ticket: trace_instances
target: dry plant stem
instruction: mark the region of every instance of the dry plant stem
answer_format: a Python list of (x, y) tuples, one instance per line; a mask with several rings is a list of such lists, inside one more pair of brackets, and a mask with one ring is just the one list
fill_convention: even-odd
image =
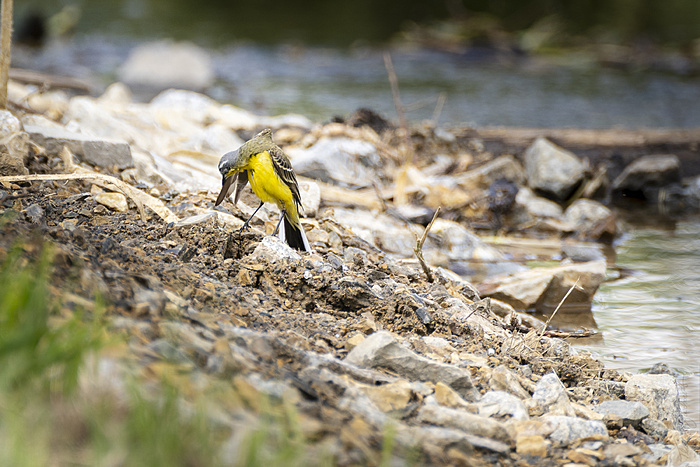
[(437, 127), (437, 124), (442, 112), (444, 105), (446, 101), (447, 94), (445, 92), (441, 92), (438, 97), (435, 109), (433, 114), (432, 123), (434, 127)]
[(381, 191), (375, 179), (372, 184), (376, 195), (380, 203), (382, 208), (381, 212), (386, 212), (387, 210), (387, 205), (385, 201), (382, 196)]
[(438, 207), (431, 221), (425, 229), (423, 234), (421, 238), (417, 239), (416, 246), (414, 249), (417, 258), (421, 266), (427, 277), (427, 280), (432, 283), (434, 279), (429, 267), (425, 261), (423, 257), (422, 250), (424, 243), (431, 228), (433, 224), (437, 218), (440, 212), (440, 207)]
[(413, 154), (408, 125), (405, 116), (404, 107), (401, 101), (397, 76), (396, 76), (390, 54), (386, 51), (383, 56), (392, 92), (392, 96), (399, 120), (399, 124), (404, 134), (405, 144), (408, 157), (406, 159), (406, 163), (413, 163)]
[(577, 288), (580, 279), (580, 275), (574, 284), (570, 288), (559, 303), (546, 322), (539, 336), (539, 338), (543, 336), (546, 329), (550, 322), (556, 314), (563, 304), (568, 297), (575, 288)]
[(97, 173), (74, 164), (71, 159), (72, 155), (65, 147), (61, 155), (67, 170), (75, 173), (61, 174), (40, 174), (9, 176), (4, 176), (0, 177), (0, 182), (49, 181), (72, 180), (82, 180), (89, 181), (103, 187), (111, 190), (120, 192), (134, 201), (143, 221), (147, 221), (144, 209), (144, 205), (148, 207), (167, 223), (179, 221), (177, 216), (159, 200), (137, 189), (114, 177), (108, 175)]
[(2, 0), (1, 4), (0, 33), (0, 110), (7, 110), (8, 98), (8, 85), (11, 51), (12, 24), (13, 6), (13, 0)]

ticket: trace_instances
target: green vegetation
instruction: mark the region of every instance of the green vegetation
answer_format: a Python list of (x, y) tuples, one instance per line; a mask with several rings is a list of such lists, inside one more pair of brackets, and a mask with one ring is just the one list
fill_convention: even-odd
[[(75, 310), (61, 310), (60, 299), (50, 293), (52, 249), (47, 245), (39, 247), (28, 244), (15, 246), (6, 256), (0, 269), (0, 465), (25, 466), (64, 465), (113, 465), (148, 466), (161, 465), (178, 466), (217, 465), (215, 439), (202, 410), (182, 411), (182, 399), (174, 387), (164, 383), (158, 385), (157, 397), (147, 396), (142, 383), (121, 381), (122, 385), (131, 389), (120, 392), (98, 381), (94, 388), (88, 384), (83, 385), (86, 357), (98, 355), (98, 350), (112, 343), (106, 336), (100, 303), (91, 314)], [(36, 258), (27, 260), (33, 251)]]

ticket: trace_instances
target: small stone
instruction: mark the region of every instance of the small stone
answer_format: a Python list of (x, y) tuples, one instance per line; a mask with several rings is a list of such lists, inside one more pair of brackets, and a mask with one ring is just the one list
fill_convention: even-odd
[(676, 444), (668, 455), (667, 466), (674, 466), (695, 467), (700, 465), (700, 456), (690, 447), (684, 444)]
[(457, 392), (447, 385), (441, 382), (435, 383), (434, 395), (437, 402), (442, 405), (454, 408), (461, 408), (471, 410), (472, 405), (463, 399)]
[(284, 260), (297, 261), (301, 261), (301, 256), (284, 242), (275, 236), (265, 236), (250, 256), (253, 261), (267, 261), (272, 263)]
[(216, 222), (219, 214), (215, 211), (210, 211), (187, 217), (177, 222), (174, 227), (178, 228), (192, 225), (201, 224), (211, 221), (212, 222)]
[(355, 332), (353, 335), (348, 338), (345, 342), (345, 346), (347, 350), (351, 350), (358, 345), (366, 338), (363, 334), (359, 332)]
[(371, 186), (374, 179), (374, 170), (371, 166), (378, 164), (381, 160), (375, 147), (371, 142), (342, 137), (321, 137), (311, 147), (305, 148), (299, 146), (285, 150), (292, 159), (296, 173), (311, 178), (324, 182), (346, 186)]
[(680, 405), (680, 396), (676, 380), (673, 376), (666, 374), (639, 374), (637, 375), (632, 375), (625, 386), (625, 399), (629, 401), (637, 401), (642, 403), (648, 408), (651, 417), (658, 419), (662, 421), (669, 420), (674, 428), (680, 430), (683, 426), (683, 417)]
[(649, 416), (649, 411), (642, 403), (623, 400), (612, 400), (610, 401), (605, 401), (596, 406), (592, 407), (594, 411), (604, 415), (613, 415), (622, 420), (622, 425), (631, 425), (637, 427), (639, 427), (643, 419)]
[(479, 409), (479, 415), (498, 418), (500, 419), (525, 420), (529, 418), (528, 411), (522, 401), (518, 398), (509, 393), (502, 391), (488, 391), (477, 404)]
[(523, 400), (530, 398), (530, 394), (522, 387), (514, 373), (503, 365), (500, 365), (494, 368), (488, 381), (489, 387), (495, 391), (506, 391), (514, 395)]
[(133, 159), (129, 144), (124, 141), (93, 137), (69, 131), (63, 128), (58, 128), (27, 125), (25, 130), (33, 142), (45, 148), (48, 155), (58, 155), (65, 146), (83, 161), (96, 166), (105, 167), (115, 166), (120, 169), (124, 169), (133, 166)]
[(669, 430), (664, 423), (655, 418), (649, 417), (642, 420), (641, 425), (642, 430), (647, 434), (657, 439), (664, 439), (666, 436)]
[(572, 450), (567, 452), (567, 458), (576, 463), (585, 465), (592, 466), (596, 465), (597, 461), (594, 457), (589, 454), (581, 452), (578, 450)]
[(411, 384), (407, 381), (397, 381), (399, 382), (385, 384), (380, 386), (363, 388), (363, 391), (381, 411), (386, 412), (403, 409), (410, 401), (413, 395), (411, 388)]
[(119, 70), (120, 80), (128, 84), (156, 89), (179, 88), (199, 90), (206, 88), (214, 83), (215, 75), (209, 54), (203, 49), (189, 42), (158, 41), (151, 43), (142, 44), (134, 49)]
[(666, 444), (677, 445), (682, 444), (682, 438), (680, 432), (677, 430), (669, 430), (666, 436), (663, 441)]
[(676, 155), (668, 154), (662, 155), (648, 155), (641, 157), (630, 163), (614, 181), (612, 187), (614, 195), (621, 196), (641, 196), (647, 199), (653, 200), (653, 195), (663, 186), (680, 181), (681, 176), (680, 171), (680, 161)]
[(619, 462), (618, 458), (625, 457), (629, 457), (637, 455), (641, 453), (641, 449), (633, 444), (627, 443), (619, 443), (614, 444), (610, 444), (605, 447), (604, 452), (607, 458), (615, 460), (616, 465)]
[(530, 436), (518, 436), (516, 439), (516, 452), (521, 455), (543, 457), (547, 456), (547, 444), (543, 436), (539, 435), (534, 435)]
[(420, 381), (443, 382), (451, 387), (467, 400), (472, 401), (477, 398), (478, 394), (468, 371), (459, 367), (438, 362), (428, 358), (418, 355), (399, 343), (389, 332), (379, 331), (372, 334), (350, 352), (346, 358), (347, 362), (362, 366), (373, 368), (387, 368), (409, 379), (416, 379)]
[(544, 138), (537, 138), (533, 144), (526, 150), (523, 157), (529, 185), (533, 190), (557, 201), (563, 201), (567, 199), (584, 179), (584, 165), (575, 154), (556, 145)]
[(535, 392), (532, 397), (533, 402), (539, 406), (547, 413), (551, 415), (561, 415), (574, 416), (575, 412), (570, 402), (565, 388), (555, 373), (548, 373), (537, 383)]
[(94, 196), (95, 201), (115, 211), (124, 213), (128, 211), (128, 203), (126, 197), (120, 193), (116, 193), (110, 192), (108, 193), (101, 193)]
[(687, 445), (696, 447), (700, 446), (700, 432), (695, 431), (695, 432), (690, 433), (686, 433), (683, 438), (686, 438), (686, 443)]
[(460, 429), (468, 433), (488, 438), (495, 439), (502, 442), (511, 443), (512, 439), (504, 424), (493, 419), (476, 415), (464, 410), (450, 408), (435, 404), (427, 404), (420, 407), (417, 417), (418, 422)]
[(33, 203), (27, 207), (24, 211), (24, 213), (30, 221), (34, 224), (42, 224), (45, 220), (45, 214), (43, 208), (37, 204)]
[(596, 436), (606, 439), (608, 438), (608, 430), (603, 422), (595, 420), (587, 420), (576, 417), (553, 415), (547, 415), (541, 419), (550, 427), (551, 431), (550, 438), (564, 445), (568, 445), (580, 439)]
[(608, 208), (597, 201), (586, 199), (578, 199), (567, 208), (564, 214), (564, 218), (571, 226), (577, 238), (588, 240), (595, 240), (612, 241), (618, 234), (617, 222), (615, 214)]

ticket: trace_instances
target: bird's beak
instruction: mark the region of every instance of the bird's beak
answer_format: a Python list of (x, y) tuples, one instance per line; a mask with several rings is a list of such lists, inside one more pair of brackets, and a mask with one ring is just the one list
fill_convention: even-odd
[(224, 176), (222, 182), (222, 188), (220, 193), (215, 203), (215, 207), (216, 206), (220, 205), (227, 196), (231, 186), (235, 179), (234, 174), (229, 174), (231, 175)]

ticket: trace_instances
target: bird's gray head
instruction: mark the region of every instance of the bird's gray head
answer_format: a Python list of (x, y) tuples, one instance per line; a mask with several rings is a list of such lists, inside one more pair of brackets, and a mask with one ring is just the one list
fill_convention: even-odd
[(218, 168), (224, 180), (234, 174), (246, 169), (251, 157), (254, 155), (274, 147), (274, 143), (272, 139), (272, 133), (270, 129), (264, 129), (254, 137), (247, 141), (236, 150), (227, 153), (223, 155), (219, 162)]

